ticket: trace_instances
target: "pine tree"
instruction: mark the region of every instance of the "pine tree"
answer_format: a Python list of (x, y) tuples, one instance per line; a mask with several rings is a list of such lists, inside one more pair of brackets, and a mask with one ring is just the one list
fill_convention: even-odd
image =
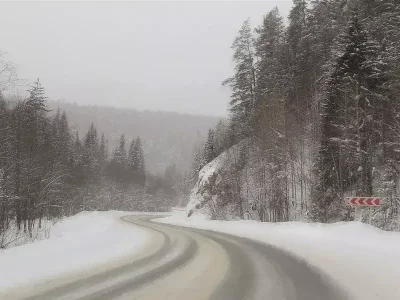
[(58, 132), (57, 136), (59, 149), (58, 152), (63, 165), (67, 167), (71, 167), (72, 141), (67, 116), (65, 112), (62, 112), (58, 127)]
[(375, 117), (378, 118), (382, 129), (378, 132), (381, 139), (382, 153), (386, 163), (392, 164), (394, 160), (399, 158), (395, 151), (397, 140), (399, 126), (392, 124), (399, 124), (398, 112), (400, 111), (399, 103), (396, 99), (400, 91), (400, 25), (400, 2), (393, 0), (387, 1), (380, 1), (373, 3), (372, 14), (370, 14), (364, 9), (364, 13), (363, 17), (367, 18), (366, 25), (366, 29), (379, 44), (379, 59), (385, 65), (378, 68), (384, 71), (388, 82), (383, 86), (381, 86), (381, 93), (385, 96), (380, 103), (380, 107), (379, 115)]
[(82, 143), (81, 143), (78, 131), (75, 132), (75, 137), (73, 145), (73, 148), (71, 156), (72, 156), (72, 162), (71, 179), (73, 185), (76, 186), (82, 186), (85, 182), (85, 177), (83, 163), (83, 158), (84, 156)]
[(100, 175), (99, 152), (99, 144), (97, 131), (92, 122), (84, 139), (83, 148), (83, 155), (82, 160), (86, 183), (97, 183), (100, 179)]
[[(12, 165), (13, 165), (12, 144), (12, 132), (10, 127), (11, 123), (11, 112), (0, 91), (0, 140), (2, 141), (0, 144), (0, 238), (2, 237), (4, 232), (6, 232), (9, 227), (12, 220), (15, 216), (15, 211), (13, 208), (13, 204), (11, 201), (13, 195), (11, 187), (13, 182), (12, 179), (13, 170)], [(0, 242), (0, 248), (5, 246)]]
[(75, 136), (73, 148), (73, 155), (74, 165), (77, 165), (82, 159), (82, 145), (80, 140), (79, 133), (77, 130), (75, 133)]
[(135, 146), (135, 141), (133, 138), (132, 141), (131, 141), (128, 153), (128, 165), (132, 172), (135, 171), (135, 163), (137, 159), (137, 154)]
[(288, 203), (286, 180), (287, 174), (286, 170), (287, 158), (287, 145), (285, 126), (286, 117), (285, 114), (285, 101), (281, 101), (286, 94), (286, 81), (285, 58), (284, 31), (282, 20), (276, 7), (266, 15), (263, 20), (263, 24), (256, 29), (257, 37), (255, 42), (257, 59), (257, 93), (256, 112), (253, 123), (257, 145), (264, 153), (262, 160), (266, 163), (257, 165), (257, 171), (264, 174), (268, 173), (269, 177), (265, 176), (265, 180), (269, 181), (269, 185), (260, 184), (260, 190), (265, 190), (262, 194), (268, 193), (270, 197), (263, 197), (259, 199), (260, 207), (269, 207), (274, 221), (285, 221), (289, 218), (287, 209)]
[(257, 74), (257, 83), (256, 87), (257, 91), (257, 101), (265, 100), (272, 94), (276, 94), (280, 86), (282, 66), (280, 62), (284, 37), (284, 28), (282, 19), (277, 8), (275, 8), (266, 15), (263, 20), (263, 24), (256, 29), (257, 37), (255, 45), (257, 60), (256, 66)]
[(144, 154), (140, 137), (137, 137), (136, 141), (135, 142), (135, 151), (134, 169), (137, 175), (137, 182), (142, 185), (144, 185), (146, 178), (146, 171)]
[(121, 135), (119, 146), (114, 152), (114, 158), (116, 162), (123, 166), (127, 165), (127, 158), (125, 146), (125, 139), (124, 135)]
[(115, 180), (116, 184), (127, 184), (131, 178), (128, 174), (128, 164), (125, 146), (125, 138), (123, 134), (121, 136), (119, 144), (113, 151), (111, 160), (108, 165), (106, 172), (108, 176)]
[(206, 140), (204, 152), (204, 159), (205, 163), (209, 163), (210, 162), (216, 157), (214, 143), (215, 145), (214, 136), (214, 130), (210, 129), (208, 132), (207, 140)]
[(204, 147), (203, 145), (199, 145), (195, 153), (192, 165), (192, 167), (194, 182), (197, 181), (199, 174), (200, 170), (206, 165), (206, 161), (204, 159)]
[(231, 88), (232, 92), (230, 104), (230, 110), (232, 125), (236, 130), (237, 136), (242, 137), (249, 136), (251, 131), (251, 120), (254, 113), (255, 96), (256, 76), (253, 39), (251, 31), (250, 21), (246, 20), (243, 24), (238, 35), (232, 44), (232, 48), (234, 51), (233, 59), (235, 63), (235, 72), (234, 76), (228, 79), (223, 82), (224, 85), (228, 84)]
[(374, 133), (379, 131), (377, 124), (373, 121), (384, 97), (382, 93), (382, 87), (386, 81), (386, 77), (382, 71), (383, 65), (377, 54), (378, 50), (377, 44), (366, 34), (356, 12), (352, 14), (347, 33), (340, 37), (338, 48), (339, 55), (334, 70), (328, 83), (328, 91), (324, 107), (324, 113), (322, 120), (321, 143), (318, 168), (319, 183), (313, 205), (313, 214), (315, 219), (326, 221), (333, 216), (340, 214), (341, 201), (345, 191), (350, 188), (354, 188), (357, 196), (372, 196), (372, 181), (373, 157), (380, 138)]
[(33, 112), (39, 113), (40, 112), (46, 112), (48, 111), (46, 107), (46, 101), (47, 97), (45, 95), (44, 89), (42, 85), (41, 84), (39, 79), (37, 79), (37, 80), (32, 87), (28, 90), (29, 94), (29, 96), (26, 102), (26, 105), (27, 109)]
[(305, 0), (294, 0), (292, 9), (289, 15), (289, 25), (287, 31), (287, 45), (289, 49), (288, 55), (287, 72), (288, 80), (286, 81), (288, 98), (285, 105), (286, 117), (286, 135), (297, 136), (299, 142), (304, 144), (306, 122), (311, 111), (312, 90), (314, 81), (317, 80), (313, 71), (313, 64), (310, 56), (311, 52), (310, 29), (308, 21), (308, 2)]
[[(283, 26), (282, 19), (276, 7), (264, 17), (262, 26), (256, 28), (257, 37), (255, 41), (257, 61), (256, 67), (257, 71), (257, 83), (256, 88), (257, 94), (256, 111), (253, 122), (255, 134), (260, 142), (267, 148), (275, 147), (285, 135), (285, 107), (282, 99), (285, 94), (284, 79), (285, 75), (282, 69), (282, 63), (283, 59), (282, 55), (284, 44)], [(282, 153), (283, 145), (280, 146), (280, 151)]]
[(23, 122), (22, 143), (26, 148), (21, 150), (25, 160), (23, 163), (22, 176), (23, 191), (22, 198), (24, 202), (22, 209), (22, 217), (24, 221), (24, 231), (32, 234), (35, 208), (39, 201), (47, 202), (46, 195), (42, 192), (46, 182), (46, 176), (48, 171), (51, 166), (48, 162), (48, 156), (51, 155), (50, 150), (49, 122), (46, 116), (48, 111), (46, 107), (46, 98), (43, 86), (38, 79), (30, 89), (28, 98), (25, 102), (23, 108)]
[(146, 170), (144, 154), (140, 137), (137, 137), (136, 140), (132, 140), (129, 149), (128, 160), (128, 164), (131, 174), (133, 182), (140, 185), (144, 185), (144, 184), (146, 180)]
[(99, 149), (100, 165), (101, 163), (102, 168), (104, 167), (105, 163), (106, 162), (108, 158), (107, 147), (107, 142), (105, 138), (104, 133), (102, 133), (101, 138)]

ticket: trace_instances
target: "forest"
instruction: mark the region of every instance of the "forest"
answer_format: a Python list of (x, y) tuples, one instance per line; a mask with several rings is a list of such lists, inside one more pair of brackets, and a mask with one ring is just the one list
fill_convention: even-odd
[[(59, 109), (67, 114), (70, 126), (73, 131), (78, 131), (81, 136), (84, 136), (92, 121), (108, 140), (110, 150), (118, 145), (121, 134), (125, 134), (125, 139), (132, 139), (140, 136), (143, 143), (143, 149), (145, 153), (147, 171), (155, 174), (164, 172), (166, 168), (174, 164), (181, 173), (189, 170), (196, 146), (202, 142), (209, 128), (215, 126), (218, 121), (218, 117), (203, 115), (196, 115), (181, 113), (170, 111), (142, 111), (126, 107), (100, 106), (76, 104), (68, 102), (58, 101), (52, 101), (49, 98), (48, 107), (53, 115)], [(139, 100), (135, 97), (132, 97), (132, 106)]]
[[(400, 228), (399, 172), (400, 164), (400, 5), (396, 0), (295, 0), (286, 23), (276, 8), (266, 13), (261, 24), (253, 26), (249, 19), (244, 22), (232, 44), (234, 68), (232, 76), (221, 83), (232, 91), (228, 117), (217, 122), (212, 118), (196, 121), (201, 128), (210, 123), (217, 123), (208, 133), (205, 141), (198, 146), (191, 167), (184, 161), (177, 164), (167, 162), (166, 156), (190, 158), (190, 146), (198, 142), (199, 136), (192, 136), (179, 127), (171, 145), (164, 141), (154, 148), (158, 140), (145, 141), (140, 134), (129, 132), (128, 115), (120, 122), (126, 131), (116, 136), (117, 131), (97, 126), (106, 119), (90, 120), (96, 113), (85, 107), (86, 117), (79, 117), (80, 107), (69, 108), (74, 117), (81, 120), (80, 129), (70, 125), (67, 112), (49, 105), (44, 88), (38, 79), (29, 89), (26, 97), (8, 98), (4, 92), (17, 81), (12, 66), (0, 55), (0, 247), (7, 247), (7, 230), (13, 227), (30, 235), (46, 221), (89, 210), (167, 211), (174, 205), (185, 205), (194, 186), (190, 201), (200, 195), (203, 199), (196, 209), (205, 206), (212, 219), (248, 218), (271, 222), (294, 221), (329, 222), (359, 219), (367, 221), (367, 210), (355, 211), (343, 201), (348, 196), (376, 196), (384, 199), (383, 204), (373, 212), (373, 224), (384, 229), (395, 230)], [(199, 186), (206, 167), (215, 169), (219, 175), (207, 181), (208, 186)], [(144, 145), (156, 151), (147, 163)], [(166, 123), (175, 123), (162, 114), (154, 114), (154, 118), (165, 117)], [(121, 113), (115, 112), (115, 119), (121, 118)], [(187, 123), (185, 117), (181, 117), (183, 125)], [(154, 126), (153, 132), (163, 131)]]
[[(38, 79), (28, 91), (28, 97), (14, 102), (0, 95), (0, 248), (4, 248), (14, 241), (15, 235), (10, 236), (10, 231), (15, 229), (31, 236), (41, 229), (43, 220), (54, 220), (83, 211), (100, 210), (154, 211), (167, 211), (173, 206), (178, 204), (182, 194), (187, 194), (189, 182), (174, 164), (167, 166), (164, 172), (155, 175), (147, 171), (141, 138), (137, 137), (128, 142), (122, 133), (115, 148), (109, 151), (108, 139), (100, 133), (92, 122), (83, 138), (71, 130), (66, 113), (59, 110), (49, 111), (45, 90)], [(4, 70), (11, 71), (8, 64), (3, 62)]]
[[(276, 8), (264, 15), (262, 24), (253, 26), (249, 19), (244, 22), (232, 44), (234, 72), (223, 84), (232, 90), (228, 119), (210, 130), (205, 145), (199, 148), (193, 164), (196, 172), (214, 160), (214, 165), (221, 164), (226, 168), (220, 167), (221, 179), (205, 193), (198, 190), (192, 198), (201, 194), (213, 218), (253, 218), (262, 221), (280, 221), (301, 220), (327, 222), (360, 219), (366, 221), (368, 211), (362, 210), (355, 215), (354, 208), (347, 206), (344, 200), (347, 196), (377, 196), (384, 199), (383, 204), (373, 212), (373, 225), (392, 230), (400, 228), (398, 188), (400, 165), (400, 4), (395, 0), (295, 0), (286, 23)], [(217, 158), (223, 153), (223, 162)]]

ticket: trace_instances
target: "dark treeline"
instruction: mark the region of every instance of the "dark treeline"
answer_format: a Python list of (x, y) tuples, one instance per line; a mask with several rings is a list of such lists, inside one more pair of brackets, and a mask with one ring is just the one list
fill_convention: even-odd
[[(286, 26), (276, 8), (264, 16), (263, 23), (253, 29), (249, 20), (245, 21), (232, 45), (235, 68), (234, 75), (223, 83), (232, 89), (229, 120), (210, 131), (206, 144), (199, 152), (194, 163), (194, 169), (198, 170), (223, 151), (244, 140), (249, 141), (236, 148), (237, 156), (233, 155), (237, 172), (229, 172), (229, 188), (235, 187), (230, 203), (236, 205), (236, 215), (243, 218), (247, 210), (257, 211), (260, 221), (281, 221), (303, 219), (326, 222), (337, 220), (350, 220), (354, 218), (353, 210), (344, 204), (345, 196), (378, 196), (387, 198), (383, 206), (374, 212), (374, 224), (389, 229), (395, 227), (399, 212), (399, 203), (396, 198), (400, 167), (400, 106), (400, 4), (395, 0), (295, 0)], [(226, 201), (219, 206), (226, 206)]]
[[(109, 210), (166, 211), (178, 201), (177, 197), (186, 189), (187, 179), (180, 174), (174, 165), (167, 167), (165, 174), (153, 175), (147, 172), (141, 139), (138, 137), (129, 143), (121, 136), (119, 145), (109, 153), (108, 143), (104, 135), (99, 134), (94, 124), (91, 124), (85, 136), (80, 138), (78, 133), (72, 133), (69, 127), (67, 115), (59, 111), (52, 113), (47, 109), (45, 91), (38, 80), (29, 90), (29, 97), (20, 101), (8, 101), (0, 95), (0, 237), (12, 226), (31, 234), (35, 228), (40, 228), (43, 218), (52, 219), (86, 210)], [(0, 246), (6, 247), (5, 241), (0, 240)]]

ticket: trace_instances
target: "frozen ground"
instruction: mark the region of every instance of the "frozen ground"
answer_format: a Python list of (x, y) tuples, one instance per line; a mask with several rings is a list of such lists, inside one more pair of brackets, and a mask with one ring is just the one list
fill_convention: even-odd
[(329, 275), (349, 294), (351, 299), (362, 300), (400, 300), (400, 233), (383, 231), (372, 226), (357, 222), (352, 222), (331, 224), (283, 223), (272, 224), (253, 221), (208, 221), (204, 216), (195, 214), (190, 219), (181, 214), (174, 214), (173, 216), (156, 220), (159, 222), (222, 232), (250, 238), (271, 244), (291, 252), (295, 255), (307, 261)]
[(122, 221), (118, 217), (129, 214), (126, 212), (83, 212), (63, 220), (55, 225), (49, 232), (49, 239), (19, 246), (0, 251), (0, 299), (10, 299), (8, 295), (13, 293), (13, 289), (24, 287), (26, 290), (40, 284), (45, 284), (47, 280), (59, 277), (77, 276), (100, 269), (105, 263), (118, 265), (126, 257), (137, 254), (148, 242), (148, 234), (142, 229)]

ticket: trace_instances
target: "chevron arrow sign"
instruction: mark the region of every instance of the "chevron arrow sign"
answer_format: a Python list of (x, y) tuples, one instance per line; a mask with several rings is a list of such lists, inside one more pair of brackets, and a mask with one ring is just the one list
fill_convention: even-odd
[(353, 206), (380, 206), (381, 204), (381, 199), (377, 197), (347, 197), (346, 200), (347, 204)]

